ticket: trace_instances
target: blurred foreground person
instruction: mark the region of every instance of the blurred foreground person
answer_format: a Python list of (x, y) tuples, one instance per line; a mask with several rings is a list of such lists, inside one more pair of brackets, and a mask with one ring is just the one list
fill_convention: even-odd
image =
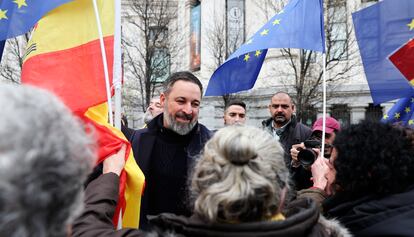
[(393, 127), (393, 125), (376, 122), (363, 122), (357, 125), (352, 125), (348, 128), (338, 133), (334, 143), (335, 148), (329, 162), (321, 157), (312, 169), (315, 184), (312, 193), (313, 198), (323, 200), (329, 193), (334, 195), (324, 201), (322, 207), (327, 216), (335, 217), (342, 223), (356, 236), (414, 236), (414, 161), (413, 130), (406, 128)]
[(75, 216), (79, 214), (83, 206), (83, 184), (95, 161), (95, 154), (92, 141), (85, 133), (84, 129), (72, 115), (70, 111), (53, 95), (43, 90), (28, 86), (0, 85), (0, 106), (2, 113), (0, 120), (0, 236), (9, 237), (53, 237), (69, 237), (71, 225)]
[(227, 236), (349, 236), (348, 232), (336, 222), (328, 220), (319, 214), (319, 210), (315, 202), (310, 199), (302, 199), (286, 204), (285, 198), (289, 190), (289, 172), (285, 165), (283, 147), (265, 131), (251, 127), (230, 126), (219, 130), (205, 146), (204, 151), (195, 168), (190, 189), (195, 200), (193, 216), (189, 218), (172, 214), (163, 214), (150, 218), (150, 222), (159, 229), (172, 230), (179, 236)]

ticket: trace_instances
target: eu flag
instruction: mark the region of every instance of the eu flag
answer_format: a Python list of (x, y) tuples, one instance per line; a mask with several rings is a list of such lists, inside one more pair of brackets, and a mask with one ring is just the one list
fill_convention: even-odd
[(299, 48), (323, 52), (325, 51), (323, 21), (322, 0), (291, 0), (282, 11), (278, 13), (237, 50), (214, 72), (209, 82), (206, 92), (206, 96), (214, 96), (228, 94), (250, 89), (254, 86), (256, 80), (261, 68), (268, 48)]
[(383, 117), (381, 121), (387, 123), (398, 123), (402, 125), (413, 127), (414, 127), (414, 97), (410, 96), (410, 97), (403, 98), (398, 101), (387, 113), (383, 115)]
[(401, 61), (393, 59), (392, 55), (406, 44), (410, 38), (414, 37), (414, 0), (385, 0), (366, 8), (352, 14), (357, 39), (362, 60), (366, 76), (374, 103), (377, 104), (398, 98), (409, 97), (413, 94), (414, 90), (403, 74), (398, 68), (398, 63), (396, 67), (389, 58), (396, 62)]
[(41, 17), (51, 10), (64, 3), (68, 2), (73, 0), (0, 0), (0, 40), (6, 40), (4, 39), (12, 38), (25, 33), (29, 31), (36, 23)]

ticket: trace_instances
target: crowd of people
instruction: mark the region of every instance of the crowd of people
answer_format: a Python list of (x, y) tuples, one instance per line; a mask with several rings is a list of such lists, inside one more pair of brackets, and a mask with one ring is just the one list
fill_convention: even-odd
[(358, 124), (342, 127), (336, 119), (327, 116), (324, 129), (321, 117), (309, 128), (298, 121), (293, 100), (287, 92), (277, 92), (270, 99), (269, 108), (270, 118), (262, 122), (262, 128), (246, 126), (246, 103), (237, 100), (229, 102), (224, 109), (223, 120), (225, 127), (213, 132), (197, 121), (202, 100), (203, 85), (191, 72), (176, 72), (168, 78), (159, 97), (152, 99), (147, 111), (144, 129), (133, 130), (124, 125), (122, 129), (131, 144), (135, 159), (145, 176), (146, 184), (141, 203), (139, 229), (115, 229), (112, 222), (118, 198), (120, 174), (125, 164), (125, 147), (104, 160), (100, 174), (84, 188), (84, 184), (96, 159), (96, 144), (83, 126), (60, 101), (48, 92), (28, 86), (0, 86), (0, 106), (3, 110), (0, 125), (0, 133), (3, 138), (0, 143), (0, 235), (13, 237), (38, 236), (265, 236), (414, 236), (414, 131), (407, 127), (377, 122), (362, 121)]

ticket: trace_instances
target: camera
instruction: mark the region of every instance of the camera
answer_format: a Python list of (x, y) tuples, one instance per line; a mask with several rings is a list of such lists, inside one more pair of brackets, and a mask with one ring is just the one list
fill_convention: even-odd
[(311, 166), (317, 158), (317, 153), (311, 148), (319, 148), (320, 150), (322, 143), (321, 145), (321, 140), (317, 139), (312, 139), (304, 141), (305, 149), (301, 149), (298, 154), (297, 158), (301, 165), (307, 167)]

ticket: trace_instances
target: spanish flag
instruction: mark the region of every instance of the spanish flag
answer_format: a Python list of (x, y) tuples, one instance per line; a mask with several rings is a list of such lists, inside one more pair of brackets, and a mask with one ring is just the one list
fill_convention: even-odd
[[(22, 82), (47, 89), (55, 94), (80, 118), (91, 127), (92, 132), (95, 136), (99, 147), (98, 154), (98, 164), (108, 156), (117, 152), (124, 144), (128, 144), (126, 155), (126, 165), (121, 177), (118, 210), (122, 210), (122, 227), (138, 228), (139, 219), (140, 201), (145, 178), (135, 161), (130, 145), (121, 132), (108, 124), (108, 116), (107, 105), (103, 102), (107, 101), (104, 70), (98, 33), (98, 28), (92, 0), (77, 0), (58, 7), (50, 12), (38, 22), (32, 34), (25, 57), (22, 70)], [(114, 58), (115, 6), (115, 0), (96, 0), (101, 23), (110, 80), (112, 85)], [(114, 216), (114, 223), (117, 227), (118, 216)]]
[[(22, 83), (40, 86), (54, 92), (58, 96), (74, 111), (85, 111), (90, 107), (100, 104), (107, 99), (106, 94), (104, 71), (99, 40), (98, 31), (92, 0), (78, 0), (65, 4), (51, 11), (39, 21), (34, 30), (25, 55), (22, 71)], [(109, 77), (112, 79), (114, 47), (114, 29), (115, 25), (114, 0), (97, 0), (104, 39), (109, 73)]]
[(116, 215), (113, 219), (115, 224), (117, 225), (119, 210), (122, 210), (122, 227), (138, 228), (141, 198), (141, 195), (143, 191), (145, 179), (143, 173), (139, 168), (135, 161), (130, 144), (121, 131), (108, 124), (108, 110), (107, 103), (103, 103), (99, 105), (89, 108), (85, 114), (78, 116), (87, 124), (93, 125), (98, 142), (99, 147), (99, 158), (98, 163), (102, 162), (104, 158), (119, 150), (123, 144), (127, 144), (126, 160), (126, 164), (120, 178), (121, 183), (119, 200)]

